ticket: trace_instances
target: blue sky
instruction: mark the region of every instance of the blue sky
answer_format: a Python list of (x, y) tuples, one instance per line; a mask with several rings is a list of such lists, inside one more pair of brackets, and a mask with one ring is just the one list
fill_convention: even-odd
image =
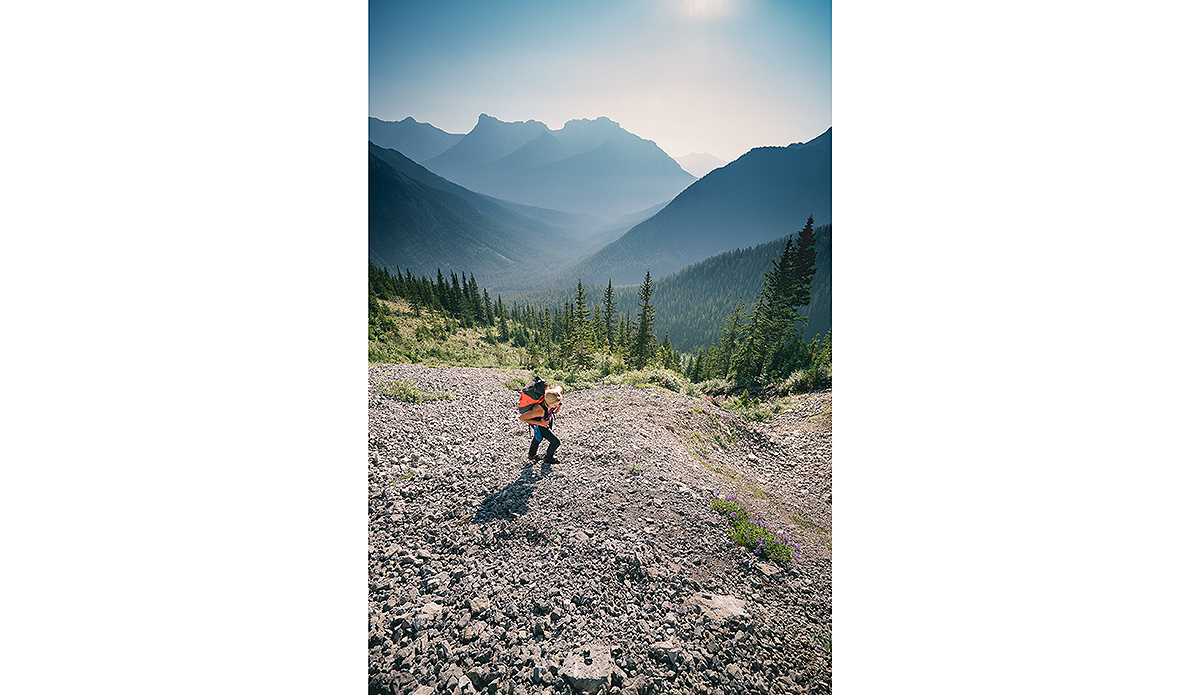
[(652, 140), (673, 157), (704, 151), (730, 162), (753, 147), (809, 140), (831, 126), (831, 9), (829, 1), (733, 0), (612, 0), (601, 2), (447, 0), (428, 2), (372, 0), (369, 6), (369, 116), (396, 121), (409, 116), (453, 133), (468, 133), (482, 112), (505, 121), (540, 120), (555, 130), (571, 119), (607, 116), (639, 136)]

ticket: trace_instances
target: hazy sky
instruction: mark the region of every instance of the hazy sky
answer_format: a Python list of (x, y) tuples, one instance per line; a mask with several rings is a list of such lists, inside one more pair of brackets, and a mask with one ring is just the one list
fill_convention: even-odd
[(538, 120), (557, 131), (567, 120), (607, 116), (635, 135), (654, 141), (672, 157), (704, 151), (730, 162), (754, 147), (808, 141), (831, 127), (831, 0), (519, 0), (486, 2), (474, 0), (371, 0), (369, 7), (369, 115), (385, 120), (400, 120), (409, 116), (455, 134), (470, 132), (482, 112), (504, 121)]

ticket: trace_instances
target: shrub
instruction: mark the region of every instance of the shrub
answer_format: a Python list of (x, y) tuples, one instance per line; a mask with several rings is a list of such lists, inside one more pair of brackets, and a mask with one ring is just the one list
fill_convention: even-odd
[(737, 499), (736, 493), (722, 497), (714, 496), (710, 503), (710, 508), (722, 514), (731, 524), (729, 535), (736, 545), (745, 546), (754, 552), (757, 556), (770, 559), (781, 565), (791, 561), (794, 553), (799, 553), (799, 548), (797, 544), (768, 525), (761, 515), (753, 512)]
[(578, 388), (588, 388), (592, 383), (600, 381), (603, 376), (599, 370), (593, 369), (589, 369), (570, 373), (565, 377), (566, 382)]
[(527, 381), (521, 377), (515, 376), (505, 382), (505, 387), (514, 391), (520, 391), (526, 385)]
[(778, 391), (779, 395), (784, 395), (800, 393), (807, 391), (808, 387), (804, 377), (804, 372), (798, 369), (781, 382)]
[(640, 370), (608, 375), (600, 382), (609, 385), (631, 385), (635, 386), (649, 384), (657, 385), (669, 390), (697, 397), (701, 395), (697, 387), (680, 374), (663, 368), (651, 368), (646, 370)]
[(697, 385), (698, 390), (710, 395), (728, 395), (734, 392), (736, 386), (731, 380), (719, 379), (711, 379), (704, 381)]
[(615, 356), (597, 352), (591, 354), (591, 359), (594, 369), (599, 371), (602, 377), (615, 373), (619, 373), (625, 371), (626, 366), (624, 361)]
[(815, 365), (804, 373), (805, 384), (809, 390), (815, 390), (830, 387), (832, 379), (831, 374), (831, 369), (830, 365), (820, 364)]
[(807, 369), (798, 370), (787, 377), (779, 386), (779, 394), (783, 395), (807, 392), (828, 387), (831, 383), (830, 367), (826, 364), (815, 364)]
[(402, 382), (392, 382), (379, 389), (382, 395), (398, 399), (406, 402), (417, 403), (433, 400), (453, 400), (453, 394), (446, 392), (424, 392), (406, 380)]

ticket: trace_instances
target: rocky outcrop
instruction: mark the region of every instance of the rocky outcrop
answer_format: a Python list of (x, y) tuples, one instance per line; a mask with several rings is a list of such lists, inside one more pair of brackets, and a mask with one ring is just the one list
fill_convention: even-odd
[[(390, 365), (369, 367), (368, 566), (369, 691), (373, 693), (754, 693), (830, 693), (832, 499), (830, 393), (809, 394), (799, 406), (763, 423), (750, 423), (703, 400), (652, 387), (610, 386), (568, 393), (554, 429), (563, 442), (556, 465), (527, 461), (528, 431), (515, 417), (516, 394), (503, 385), (513, 374), (484, 369)], [(708, 506), (712, 496), (736, 492), (777, 529), (797, 541), (800, 549), (792, 562), (776, 566), (731, 543), (725, 520)], [(455, 400), (410, 404), (381, 395), (380, 386), (404, 379), (426, 392), (450, 391)]]

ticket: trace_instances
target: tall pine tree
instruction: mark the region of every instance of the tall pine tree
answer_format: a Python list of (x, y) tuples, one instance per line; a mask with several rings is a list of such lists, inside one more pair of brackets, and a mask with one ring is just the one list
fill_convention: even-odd
[(798, 235), (798, 242), (794, 244), (789, 237), (780, 258), (772, 261), (772, 271), (766, 275), (755, 306), (744, 344), (740, 345), (734, 358), (732, 369), (738, 380), (748, 380), (764, 375), (776, 378), (785, 376), (797, 367), (803, 350), (799, 339), (805, 322), (800, 320), (799, 307), (809, 303), (816, 257), (812, 216)]
[(732, 364), (732, 359), (739, 342), (744, 314), (745, 305), (743, 300), (739, 298), (734, 310), (727, 319), (722, 330), (722, 338), (718, 348), (713, 357), (716, 362), (718, 373), (713, 375), (723, 379), (728, 377)]
[(604, 296), (603, 312), (604, 324), (604, 334), (605, 348), (609, 353), (614, 350), (616, 340), (614, 320), (615, 305), (614, 296), (614, 292), (611, 280), (610, 278)]
[(575, 366), (583, 367), (587, 359), (589, 323), (589, 311), (586, 292), (583, 288), (581, 280), (578, 281), (574, 315), (572, 326), (575, 333), (572, 337), (572, 359)]
[(653, 357), (656, 347), (653, 334), (654, 308), (650, 302), (653, 289), (653, 283), (649, 269), (639, 292), (639, 305), (637, 330), (633, 349), (631, 354), (635, 367), (640, 369), (646, 366)]
[(498, 320), (498, 328), (500, 340), (505, 343), (511, 338), (508, 323), (507, 313), (504, 308), (501, 296), (497, 294), (495, 314)]

